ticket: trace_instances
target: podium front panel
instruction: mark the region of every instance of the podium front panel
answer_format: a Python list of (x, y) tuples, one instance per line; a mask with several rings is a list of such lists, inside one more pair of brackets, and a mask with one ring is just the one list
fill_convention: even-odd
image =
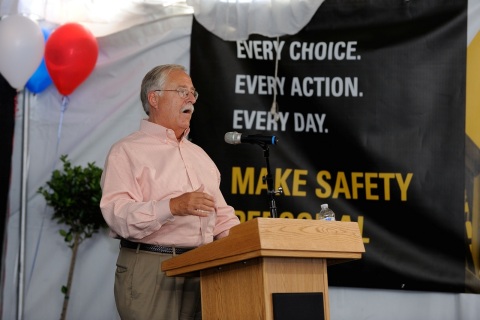
[(322, 259), (278, 257), (263, 257), (201, 271), (202, 309), (203, 320), (234, 320), (243, 319), (274, 320), (273, 294), (286, 293), (322, 293), (322, 306), (325, 316), (321, 315), (315, 318), (320, 320), (329, 319), (328, 296), (328, 285), (326, 267), (326, 261)]

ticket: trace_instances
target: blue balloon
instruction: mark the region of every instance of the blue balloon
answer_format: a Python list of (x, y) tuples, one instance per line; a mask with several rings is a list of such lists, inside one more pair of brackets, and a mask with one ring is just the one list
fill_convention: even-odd
[[(43, 91), (52, 84), (52, 80), (50, 76), (46, 67), (45, 60), (43, 57), (39, 66), (33, 75), (29, 79), (26, 84), (27, 89), (34, 93), (39, 93)], [(44, 28), (42, 28), (43, 35), (46, 42), (51, 32)]]

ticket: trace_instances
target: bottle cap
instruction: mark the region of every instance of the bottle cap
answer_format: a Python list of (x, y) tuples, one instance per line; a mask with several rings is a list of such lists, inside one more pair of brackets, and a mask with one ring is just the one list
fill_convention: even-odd
[(328, 208), (328, 204), (321, 204), (321, 208), (323, 209)]

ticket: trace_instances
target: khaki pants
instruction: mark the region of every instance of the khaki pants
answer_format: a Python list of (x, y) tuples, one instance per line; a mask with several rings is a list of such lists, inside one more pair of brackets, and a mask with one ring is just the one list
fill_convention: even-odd
[(115, 275), (114, 295), (117, 309), (122, 320), (201, 320), (200, 282), (198, 277), (185, 278), (181, 277), (167, 277), (161, 270), (161, 263), (173, 256), (169, 254), (154, 253), (125, 248), (121, 248), (117, 261), (117, 267)]

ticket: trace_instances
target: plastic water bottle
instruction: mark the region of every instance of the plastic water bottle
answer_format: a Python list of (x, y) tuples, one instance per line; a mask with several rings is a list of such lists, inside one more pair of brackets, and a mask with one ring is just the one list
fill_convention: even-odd
[(318, 219), (321, 220), (331, 221), (335, 221), (335, 214), (333, 210), (328, 207), (328, 204), (322, 204), (321, 207), (321, 209), (318, 215)]

